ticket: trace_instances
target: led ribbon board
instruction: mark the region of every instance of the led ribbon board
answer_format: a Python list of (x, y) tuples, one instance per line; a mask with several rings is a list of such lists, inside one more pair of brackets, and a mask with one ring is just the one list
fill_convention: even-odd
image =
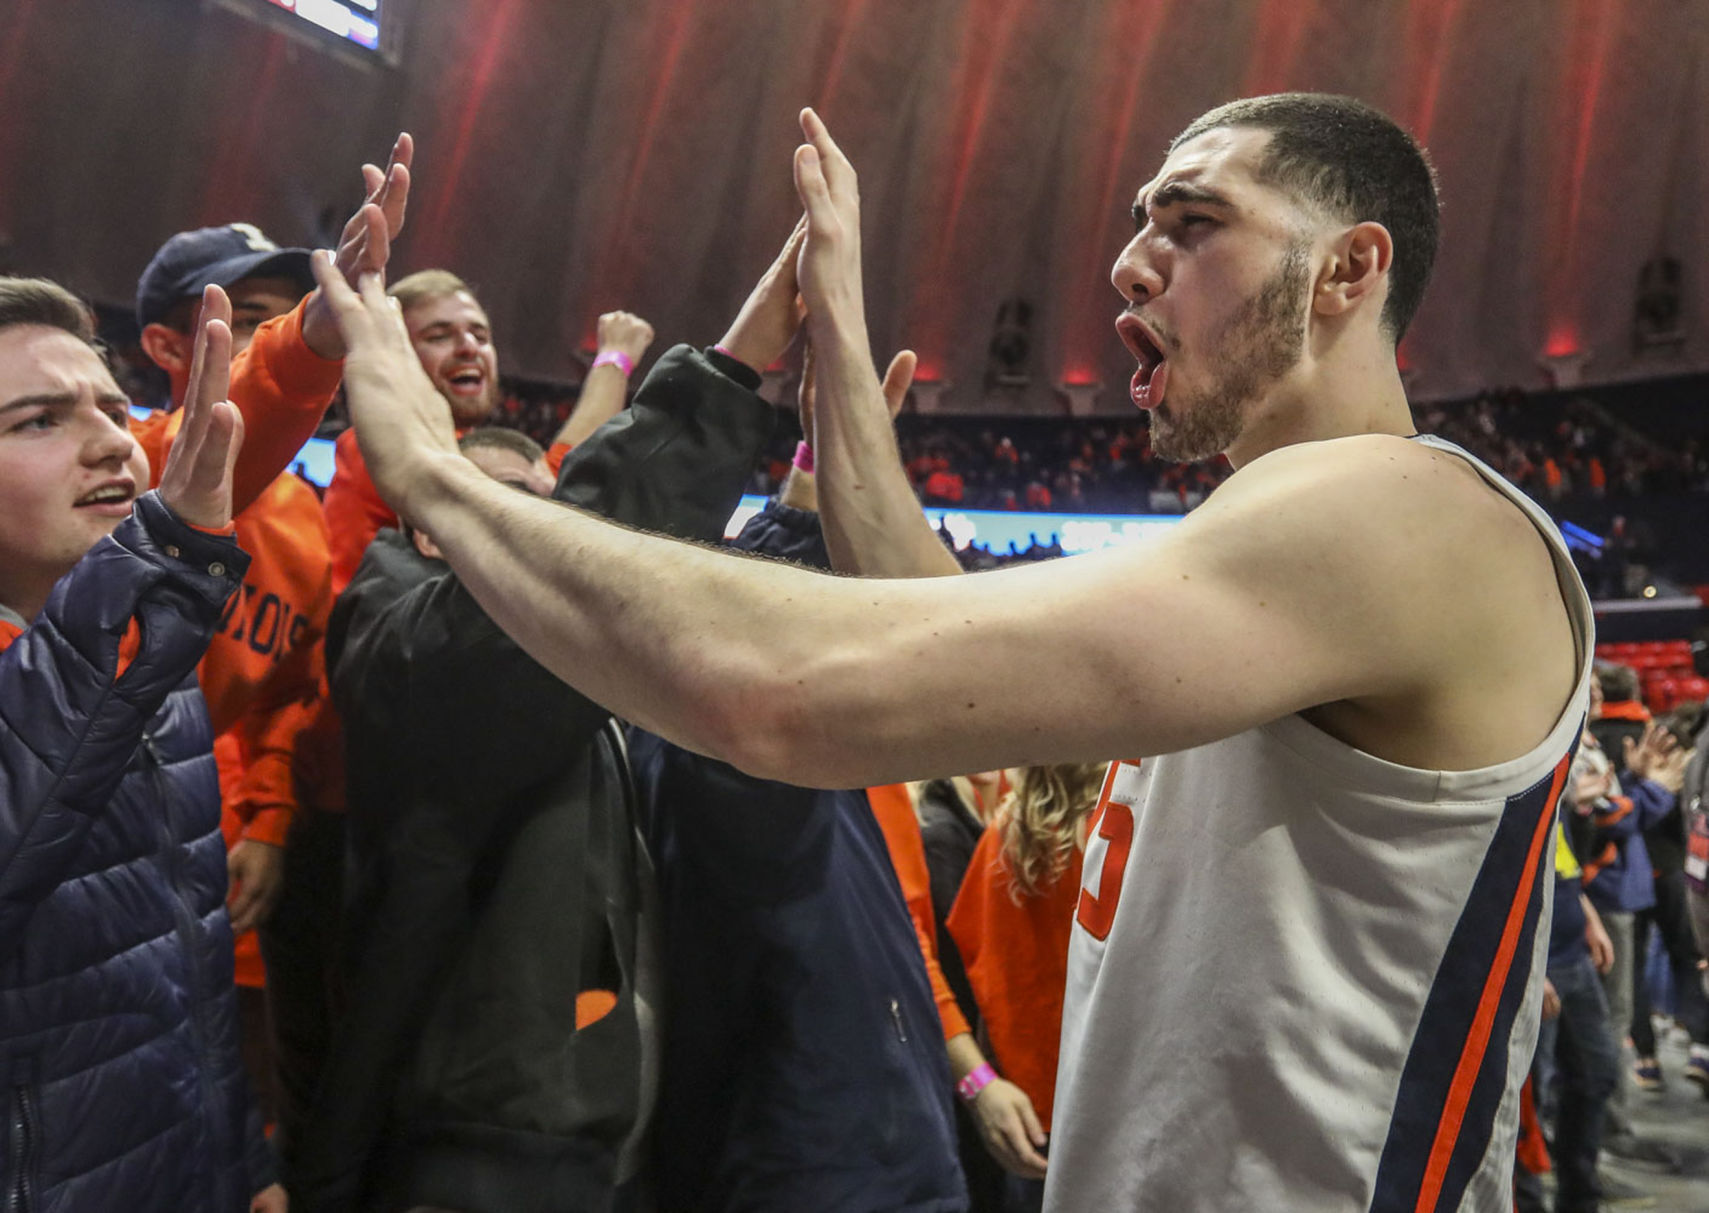
[[(974, 543), (1000, 556), (1023, 553), (1035, 546), (1059, 545), (1067, 555), (1138, 542), (1181, 521), (1178, 515), (1081, 515), (1058, 513), (948, 509), (928, 506), (924, 511), (932, 526), (946, 530), (958, 551)], [(726, 530), (726, 538), (733, 537), (766, 503), (765, 497), (744, 495)]]
[(299, 18), (332, 34), (370, 50), (378, 50), (380, 45), (382, 0), (268, 0), (271, 4), (294, 14)]

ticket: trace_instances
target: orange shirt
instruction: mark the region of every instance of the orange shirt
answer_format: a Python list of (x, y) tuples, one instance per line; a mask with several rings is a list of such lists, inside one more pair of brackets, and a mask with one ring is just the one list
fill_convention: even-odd
[(381, 529), (398, 526), (398, 517), (381, 496), (367, 469), (353, 427), (338, 435), (335, 445), (335, 471), (326, 491), (323, 503), (330, 538), (333, 594), (341, 594), (353, 577), (370, 542)]
[(868, 789), (868, 799), (884, 837), (919, 941), (947, 1040), (971, 1030), (946, 982), (937, 958), (935, 923), (930, 888), (930, 880), (919, 825), (907, 787), (903, 785), (887, 785)]
[(1077, 849), (1060, 877), (1036, 896), (1020, 895), (1019, 905), (1011, 894), (1011, 872), (1003, 857), (1001, 832), (992, 828), (981, 835), (947, 925), (961, 953), (989, 1040), (995, 1068), (1029, 1095), (1045, 1131), (1050, 1131), (1070, 938), (1081, 883), (1082, 857)]
[[(245, 418), (245, 439), (234, 474), (235, 531), (239, 544), (252, 558), (241, 591), (234, 596), (197, 671), (214, 729), (222, 795), (222, 825), (229, 848), (242, 838), (282, 846), (296, 805), (290, 769), (297, 735), (308, 721), (320, 687), (315, 653), (331, 610), (330, 552), (325, 519), (314, 491), (285, 469), (312, 433), (337, 388), (342, 365), (319, 358), (302, 342), (300, 307), (259, 327), (249, 348), (234, 360), (230, 396)], [(133, 423), (133, 432), (149, 457), (152, 482), (157, 484), (183, 415), (176, 411)], [(239, 941), (239, 984), (261, 985), (259, 951), (251, 934)]]
[[(342, 363), (318, 358), (301, 338), (304, 302), (295, 309), (260, 326), (248, 348), (233, 360), (230, 398), (244, 418), (245, 437), (234, 467), (233, 509), (240, 513), (293, 461), (316, 429), (342, 377)], [(177, 412), (131, 421), (131, 431), (148, 456), (152, 484), (158, 484), (170, 443), (182, 420)]]

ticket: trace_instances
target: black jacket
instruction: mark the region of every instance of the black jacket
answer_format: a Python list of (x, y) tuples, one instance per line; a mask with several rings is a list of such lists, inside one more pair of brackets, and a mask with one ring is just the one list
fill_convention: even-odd
[[(333, 614), (327, 643), (333, 690), (347, 729), (350, 831), (354, 861), (347, 1015), (339, 1028), (293, 1185), (294, 1209), (444, 1207), (474, 1213), (603, 1209), (631, 1170), (651, 1106), (655, 1057), (648, 980), (653, 958), (643, 923), (651, 873), (634, 825), (621, 740), (605, 712), (529, 658), (488, 617), (454, 575), (393, 532), (378, 537)], [(774, 410), (753, 393), (758, 378), (730, 359), (677, 347), (662, 357), (628, 409), (566, 458), (555, 492), (557, 499), (626, 524), (706, 541), (720, 537), (774, 422)], [(588, 990), (616, 991), (616, 1008), (577, 1031), (577, 995)]]

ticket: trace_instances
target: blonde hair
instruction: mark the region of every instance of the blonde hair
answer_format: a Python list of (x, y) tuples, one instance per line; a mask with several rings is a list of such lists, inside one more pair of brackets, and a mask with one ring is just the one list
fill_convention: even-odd
[(1012, 875), (1011, 895), (1018, 904), (1022, 895), (1035, 896), (1063, 873), (1080, 842), (1080, 828), (1095, 807), (1108, 763), (1060, 764), (1021, 768), (1013, 789), (997, 811), (994, 827), (1001, 832), (1001, 854)]
[(411, 274), (392, 284), (388, 290), (389, 295), (398, 300), (400, 306), (406, 311), (427, 300), (463, 293), (474, 297), (474, 292), (461, 278), (449, 271), (441, 269), (426, 269)]

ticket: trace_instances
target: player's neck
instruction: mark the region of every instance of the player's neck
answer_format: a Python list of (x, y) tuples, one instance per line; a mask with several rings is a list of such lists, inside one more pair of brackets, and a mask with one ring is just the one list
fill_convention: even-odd
[(1387, 433), (1410, 437), (1415, 431), (1410, 407), (1391, 350), (1386, 355), (1302, 363), (1253, 409), (1240, 435), (1225, 454), (1236, 469), (1271, 451), (1293, 444), (1366, 434)]

